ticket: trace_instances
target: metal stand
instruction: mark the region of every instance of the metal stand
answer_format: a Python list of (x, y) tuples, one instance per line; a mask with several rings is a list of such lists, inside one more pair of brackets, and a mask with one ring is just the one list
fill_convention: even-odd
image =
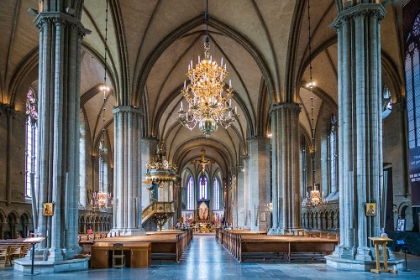
[(31, 274), (26, 274), (23, 276), (35, 276), (41, 274), (39, 273), (35, 273), (34, 270), (35, 249), (35, 244), (39, 243), (45, 240), (45, 237), (29, 237), (31, 238), (27, 238), (22, 242), (32, 244), (32, 249), (31, 256), (32, 260), (31, 265)]
[(408, 272), (412, 270), (408, 269), (407, 257), (407, 253), (409, 245), (410, 244), (405, 244), (404, 243), (403, 248), (405, 255), (405, 269), (402, 271)]
[(37, 243), (32, 243), (32, 249), (31, 256), (32, 260), (31, 267), (31, 274), (26, 274), (23, 276), (35, 276), (41, 274), (39, 273), (34, 273), (34, 265), (35, 249), (35, 244)]

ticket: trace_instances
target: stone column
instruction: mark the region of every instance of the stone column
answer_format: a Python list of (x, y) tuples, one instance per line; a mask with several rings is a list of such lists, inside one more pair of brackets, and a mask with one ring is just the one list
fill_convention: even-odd
[(271, 111), (272, 147), (272, 189), (273, 211), (273, 225), (268, 234), (275, 234), (296, 233), (302, 230), (301, 225), (300, 214), (301, 210), (300, 206), (300, 175), (299, 152), (300, 141), (299, 140), (299, 118), (300, 108), (298, 104), (292, 103), (285, 103), (283, 104), (273, 104)]
[(238, 205), (239, 209), (238, 218), (238, 226), (242, 228), (250, 228), (251, 224), (249, 214), (251, 209), (248, 203), (249, 199), (248, 200), (249, 192), (249, 171), (250, 169), (248, 165), (249, 156), (241, 156), (242, 162), (242, 166), (245, 167), (238, 170)]
[(382, 186), (383, 160), (382, 151), (381, 89), (382, 89), (380, 24), (386, 12), (382, 4), (369, 3), (355, 5), (340, 11), (333, 25), (336, 29), (338, 36), (338, 105), (338, 153), (340, 200), (340, 243), (332, 257), (334, 257), (364, 261), (372, 261), (368, 236), (380, 236), (379, 215), (370, 218), (365, 216), (365, 203), (370, 202), (377, 202), (377, 214), (384, 206), (380, 204), (379, 191)]
[(267, 218), (260, 221), (261, 211), (266, 211), (270, 196), (269, 197), (270, 175), (270, 157), (269, 143), (265, 137), (257, 137), (248, 140), (249, 145), (248, 178), (249, 185), (248, 192), (248, 205), (251, 212), (251, 222), (250, 220), (251, 230), (267, 230)]
[(113, 227), (111, 233), (116, 233), (120, 235), (139, 235), (144, 234), (141, 223), (138, 218), (142, 210), (138, 203), (141, 199), (142, 175), (140, 172), (142, 163), (141, 149), (142, 115), (139, 109), (129, 106), (120, 106), (113, 110), (115, 131), (114, 138), (115, 147), (114, 166), (114, 177), (113, 192), (114, 190)]
[[(39, 29), (39, 91), (38, 148), (37, 172), (39, 179), (37, 187), (38, 191), (38, 231), (47, 238), (39, 247), (39, 251), (44, 250), (43, 259), (56, 263), (65, 260), (71, 259), (79, 252), (78, 239), (78, 211), (79, 191), (78, 187), (79, 175), (79, 128), (81, 41), (85, 34), (85, 30), (80, 21), (83, 1), (73, 1), (71, 8), (76, 12), (71, 15), (66, 13), (62, 1), (51, 1), (50, 5), (45, 5), (45, 10), (41, 10), (34, 22)], [(44, 202), (52, 202), (54, 206), (54, 216), (43, 216), (42, 206)]]
[(6, 153), (6, 205), (10, 205), (12, 202), (12, 183), (11, 185), (12, 177), (12, 166), (11, 160), (12, 156), (11, 151), (13, 151), (12, 147), (13, 143), (12, 144), (13, 126), (13, 117), (16, 113), (16, 111), (10, 105), (6, 105), (2, 104), (2, 108), (5, 113), (6, 117), (7, 124), (6, 143), (6, 148), (7, 146)]

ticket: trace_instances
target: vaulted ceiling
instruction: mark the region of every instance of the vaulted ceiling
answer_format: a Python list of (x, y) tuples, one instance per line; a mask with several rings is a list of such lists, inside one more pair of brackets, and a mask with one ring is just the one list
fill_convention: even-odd
[[(191, 159), (200, 157), (200, 150), (204, 147), (208, 156), (216, 160), (218, 168), (225, 171), (233, 167), (242, 165), (242, 157), (248, 153), (248, 140), (255, 138), (266, 138), (270, 130), (269, 110), (272, 103), (295, 102), (301, 104), (300, 123), (302, 134), (307, 136), (311, 134), (311, 95), (313, 100), (315, 130), (320, 128), (326, 112), (337, 113), (337, 85), (338, 73), (336, 32), (330, 25), (336, 17), (342, 0), (310, 1), (310, 22), (308, 18), (308, 3), (304, 0), (233, 0), (225, 1), (209, 0), (209, 31), (211, 48), (210, 52), (214, 60), (220, 61), (223, 56), (235, 92), (233, 102), (240, 114), (239, 120), (226, 130), (221, 127), (207, 139), (197, 128), (191, 131), (181, 126), (177, 121), (177, 114), (182, 97), (181, 90), (191, 60), (196, 64), (198, 55), (203, 56), (203, 43), (206, 26), (204, 18), (205, 1), (187, 0), (109, 0), (109, 16), (107, 42), (107, 69), (112, 91), (107, 97), (105, 115), (108, 139), (112, 150), (114, 133), (112, 109), (116, 106), (127, 105), (140, 107), (145, 114), (143, 122), (143, 137), (164, 140), (168, 159), (182, 168), (187, 167)], [(2, 39), (0, 43), (0, 103), (11, 104), (18, 110), (24, 110), (24, 101), (26, 89), (31, 86), (36, 92), (37, 86), (38, 30), (33, 22), (35, 17), (26, 11), (30, 8), (37, 9), (39, 0), (4, 0), (0, 20)], [(101, 109), (103, 105), (103, 94), (98, 88), (103, 83), (104, 71), (106, 0), (85, 0), (82, 18), (83, 25), (92, 32), (83, 38), (81, 70), (81, 111), (91, 146), (97, 146), (102, 126)], [(403, 93), (397, 91), (403, 79), (402, 66), (402, 7), (407, 1), (390, 1), (386, 7), (387, 14), (382, 23), (382, 51), (384, 55), (384, 81), (391, 90), (394, 100), (398, 100)], [(303, 86), (309, 79), (309, 21), (311, 26), (312, 75), (318, 86), (312, 93)], [(20, 84), (16, 84), (16, 77), (23, 72), (25, 77)], [(90, 149), (93, 155), (97, 149)]]

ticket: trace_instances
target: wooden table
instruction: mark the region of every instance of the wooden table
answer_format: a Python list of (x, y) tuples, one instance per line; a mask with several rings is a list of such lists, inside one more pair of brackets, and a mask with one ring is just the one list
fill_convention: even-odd
[[(371, 272), (379, 274), (382, 272), (385, 272), (398, 273), (397, 270), (388, 269), (387, 258), (387, 248), (386, 246), (389, 241), (393, 240), (387, 237), (369, 237), (370, 241), (371, 239), (374, 245), (375, 245), (376, 261), (376, 269), (371, 269)], [(383, 249), (384, 269), (380, 269), (380, 260), (379, 249), (379, 245), (381, 245)]]
[[(126, 264), (129, 263), (130, 268), (143, 268), (151, 266), (151, 242), (117, 242), (123, 244), (123, 249), (126, 256)], [(94, 244), (91, 248), (91, 268), (108, 268), (112, 266), (112, 256), (113, 244), (116, 242), (99, 242)]]

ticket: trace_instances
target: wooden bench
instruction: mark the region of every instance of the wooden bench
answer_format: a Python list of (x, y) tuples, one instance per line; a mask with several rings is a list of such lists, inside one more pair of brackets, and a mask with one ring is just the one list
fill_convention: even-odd
[(30, 243), (24, 241), (29, 239), (18, 238), (20, 239), (14, 239), (0, 240), (0, 267), (4, 267), (8, 264), (12, 266), (13, 266), (13, 260), (24, 257), (31, 246)]
[(326, 238), (318, 238), (302, 236), (280, 236), (245, 233), (238, 234), (226, 231), (218, 234), (222, 239), (222, 244), (240, 261), (244, 261), (247, 259), (271, 259), (289, 261), (287, 262), (298, 260), (320, 260), (325, 261), (324, 256), (333, 252), (337, 244), (338, 246), (338, 240), (334, 240)]

